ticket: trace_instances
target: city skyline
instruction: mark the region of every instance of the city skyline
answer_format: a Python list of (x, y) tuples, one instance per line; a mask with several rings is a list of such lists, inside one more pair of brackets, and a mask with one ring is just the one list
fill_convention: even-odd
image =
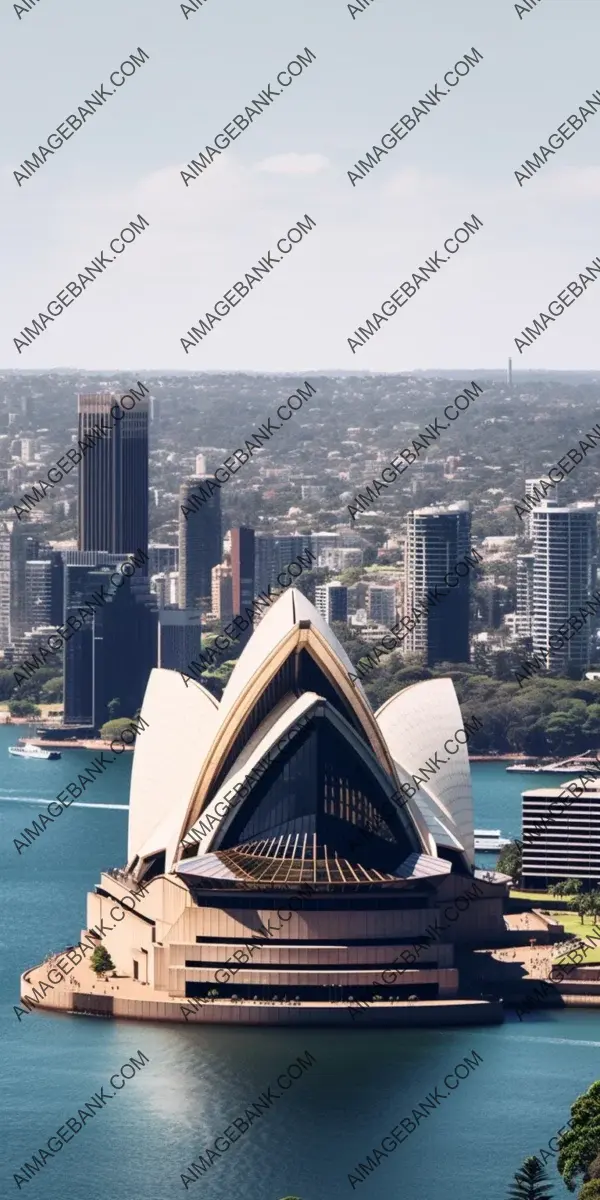
[(366, 1182), (367, 1194), (438, 1200), (455, 1178), (463, 1200), (600, 1198), (600, 1081), (591, 1047), (600, 1046), (600, 420), (598, 199), (600, 0), (304, 0), (300, 5), (273, 0), (7, 0), (0, 8), (0, 97), (6, 117), (0, 160), (0, 254), (0, 680), (0, 853), (3, 857), (3, 1122), (13, 1193), (43, 1174), (45, 1199), (105, 1195), (115, 1184), (131, 1200), (191, 1189), (207, 1200), (242, 1193), (250, 1200), (342, 1200)]

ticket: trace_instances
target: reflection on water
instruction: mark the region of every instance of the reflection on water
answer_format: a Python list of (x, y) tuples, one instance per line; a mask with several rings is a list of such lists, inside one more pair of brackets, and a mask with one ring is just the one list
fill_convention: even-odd
[[(4, 1067), (0, 1080), (6, 1146), (4, 1176), (14, 1194), (13, 1174), (139, 1049), (151, 1062), (57, 1153), (28, 1185), (46, 1200), (105, 1200), (110, 1187), (131, 1200), (156, 1200), (184, 1190), (181, 1175), (295, 1059), (308, 1049), (318, 1062), (188, 1188), (202, 1200), (242, 1195), (248, 1200), (277, 1200), (291, 1194), (306, 1200), (342, 1200), (360, 1188), (373, 1200), (401, 1197), (447, 1200), (449, 1170), (463, 1200), (504, 1200), (511, 1176), (527, 1155), (538, 1153), (568, 1116), (570, 1103), (600, 1075), (600, 1058), (589, 1051), (600, 1046), (600, 1011), (532, 1013), (520, 1023), (511, 1013), (502, 1027), (428, 1031), (272, 1030), (148, 1024), (33, 1013), (17, 1021), (12, 1006), (18, 1003), (18, 975), (52, 950), (78, 940), (85, 917), (85, 892), (97, 883), (100, 869), (124, 863), (127, 820), (113, 810), (69, 811), (19, 856), (12, 841), (33, 817), (17, 799), (46, 803), (72, 778), (87, 752), (69, 750), (57, 764), (10, 759), (5, 750), (15, 733), (0, 726), (0, 829), (3, 981), (0, 1020)], [(484, 1063), (363, 1182), (352, 1188), (348, 1176), (448, 1073), (475, 1049)], [(506, 836), (520, 832), (520, 784), (498, 764), (475, 764), (476, 825), (501, 828)], [(89, 790), (96, 805), (126, 805), (131, 761), (125, 756)], [(549, 1163), (556, 1200), (569, 1195)]]

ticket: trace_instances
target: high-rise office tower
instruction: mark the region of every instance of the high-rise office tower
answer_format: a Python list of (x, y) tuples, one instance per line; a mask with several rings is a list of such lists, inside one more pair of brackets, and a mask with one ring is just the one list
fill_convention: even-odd
[(201, 638), (201, 614), (197, 611), (168, 608), (158, 611), (158, 666), (164, 668), (186, 673), (192, 660), (196, 658), (200, 648)]
[(281, 583), (277, 583), (277, 576), (284, 572), (289, 563), (311, 548), (311, 535), (297, 535), (285, 536), (257, 533), (255, 537), (255, 596), (270, 586), (274, 588), (281, 587)]
[[(232, 528), (231, 535), (232, 598), (234, 615), (241, 614), (245, 616), (245, 608), (251, 608), (254, 600), (255, 556), (255, 538), (254, 529), (242, 526)], [(244, 643), (248, 640), (254, 630), (250, 622), (247, 629), (241, 633), (240, 640)]]
[(11, 643), (11, 531), (8, 522), (0, 522), (0, 650), (4, 650)]
[(178, 547), (174, 545), (154, 543), (150, 543), (149, 550), (148, 576), (150, 576), (161, 573), (166, 573), (178, 570), (179, 560), (179, 554)]
[(155, 598), (149, 591), (146, 578), (140, 573), (131, 577), (110, 596), (94, 617), (94, 725), (97, 729), (110, 718), (109, 702), (116, 697), (120, 700), (119, 716), (131, 717), (141, 708), (149, 677), (158, 660), (158, 611)]
[(114, 422), (110, 411), (119, 398), (111, 393), (78, 395), (78, 413), (79, 439), (83, 439), (88, 431), (97, 428), (104, 430), (105, 436), (86, 452), (79, 465), (79, 532), (78, 545), (81, 550), (96, 550), (125, 555), (148, 549), (148, 400), (142, 397), (130, 411), (118, 410), (122, 417)]
[(317, 585), (315, 589), (315, 607), (325, 621), (329, 624), (336, 621), (346, 623), (348, 615), (348, 588), (337, 581), (322, 585)]
[(150, 421), (155, 439), (160, 430), (161, 408), (161, 404), (159, 398), (155, 397), (151, 397), (149, 403)]
[(533, 637), (534, 593), (534, 570), (535, 558), (533, 554), (517, 555), (516, 566), (516, 631), (521, 637)]
[[(133, 716), (141, 706), (150, 672), (157, 662), (158, 647), (156, 598), (149, 593), (146, 578), (140, 574), (125, 578), (125, 583), (116, 587), (110, 583), (113, 570), (111, 566), (88, 566), (72, 564), (65, 567), (65, 588), (64, 621), (95, 594), (104, 596), (104, 603), (95, 608), (94, 616), (83, 624), (64, 645), (64, 723), (99, 728), (109, 717), (108, 703), (114, 699), (121, 701), (117, 716)], [(116, 555), (115, 565), (122, 560)]]
[[(210, 607), (212, 582), (211, 577), (212, 568), (221, 562), (222, 550), (221, 508), (220, 489), (216, 485), (211, 496), (208, 481), (214, 482), (214, 476), (202, 474), (188, 478), (180, 485), (179, 542), (179, 607), (188, 609), (203, 607), (205, 611)], [(187, 514), (181, 511), (182, 506), (189, 510)]]
[(52, 562), (47, 559), (27, 560), (26, 565), (24, 605), (27, 628), (31, 630), (42, 625), (49, 625), (53, 624), (51, 616), (52, 612)]
[(370, 619), (388, 627), (394, 624), (396, 620), (396, 588), (392, 586), (384, 586), (369, 584), (367, 590), (366, 606), (368, 615)]
[[(525, 483), (525, 495), (530, 495), (535, 502), (541, 493), (537, 493), (533, 490), (540, 485), (542, 476), (537, 478), (526, 478)], [(557, 507), (560, 503), (560, 495), (562, 484), (557, 483), (554, 490), (541, 500), (545, 504), (552, 507)], [(531, 539), (533, 536), (532, 509), (523, 518), (523, 531), (526, 537)]]
[(26, 609), (24, 599), (26, 591), (26, 563), (40, 557), (41, 537), (39, 531), (34, 530), (29, 522), (20, 523), (17, 519), (12, 526), (10, 556), (10, 614), (11, 638), (13, 642), (24, 634), (28, 630)]
[(583, 507), (554, 507), (545, 504), (533, 511), (534, 582), (533, 649), (546, 657), (549, 671), (564, 673), (570, 665), (583, 671), (589, 666), (596, 624), (591, 616), (561, 649), (550, 648), (549, 640), (556, 631), (589, 600), (596, 589), (596, 574), (597, 520), (595, 506)]
[(153, 594), (157, 595), (157, 602), (159, 609), (178, 608), (178, 582), (179, 576), (177, 571), (158, 573), (152, 576), (150, 580), (150, 588)]
[(170, 607), (168, 578), (166, 573), (158, 573), (151, 576), (149, 582), (151, 591), (157, 598), (157, 602), (159, 609), (165, 609)]
[(469, 662), (470, 588), (470, 574), (465, 575), (455, 587), (449, 589), (444, 580), (448, 573), (455, 579), (454, 566), (463, 561), (470, 548), (471, 515), (468, 503), (462, 502), (442, 508), (425, 508), (408, 513), (405, 555), (405, 610), (408, 616), (413, 608), (419, 609), (419, 601), (437, 584), (439, 590), (439, 602), (416, 621), (404, 644), (406, 650), (424, 654), (428, 667), (440, 661)]
[(233, 604), (232, 568), (229, 562), (212, 567), (212, 602), (211, 606), (213, 614), (219, 619), (222, 625), (230, 624), (234, 612)]

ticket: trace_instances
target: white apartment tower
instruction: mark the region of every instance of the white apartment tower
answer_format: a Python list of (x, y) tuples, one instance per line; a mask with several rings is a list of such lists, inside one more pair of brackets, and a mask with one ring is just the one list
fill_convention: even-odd
[(532, 516), (534, 551), (534, 582), (533, 649), (541, 654), (547, 652), (548, 671), (564, 674), (570, 664), (583, 671), (589, 667), (596, 624), (591, 617), (560, 650), (549, 649), (549, 638), (591, 598), (596, 588), (596, 512), (594, 504), (585, 507), (556, 507), (543, 505), (533, 511)]
[[(525, 483), (525, 496), (530, 495), (535, 501), (536, 495), (535, 488), (540, 486), (543, 476), (536, 478), (526, 478)], [(544, 499), (543, 503), (552, 507), (558, 507), (560, 500), (560, 493), (562, 485), (559, 483), (555, 485), (555, 490), (547, 495)], [(523, 519), (523, 523), (525, 536), (531, 539), (533, 538), (532, 509)]]
[(535, 556), (531, 554), (517, 556), (516, 567), (516, 632), (523, 637), (533, 637), (534, 598), (534, 572)]

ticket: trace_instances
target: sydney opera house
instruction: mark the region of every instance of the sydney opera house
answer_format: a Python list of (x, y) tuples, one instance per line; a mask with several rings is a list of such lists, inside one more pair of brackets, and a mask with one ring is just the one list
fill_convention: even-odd
[(127, 866), (105, 871), (87, 903), (87, 932), (100, 929), (117, 973), (97, 980), (85, 958), (43, 1002), (66, 1010), (144, 1019), (275, 1024), (322, 1023), (370, 1023), (431, 1023), (499, 1020), (497, 1006), (462, 985), (456, 959), (502, 935), (507, 878), (474, 869), (473, 811), (467, 750), (459, 741), (431, 779), (416, 788), (411, 777), (464, 726), (452, 681), (443, 678), (406, 687), (374, 714), (347, 655), (313, 605), (296, 588), (288, 588), (265, 615), (241, 654), (220, 702), (195, 681), (163, 668), (152, 671), (141, 714), (148, 727), (138, 736), (132, 769)]

